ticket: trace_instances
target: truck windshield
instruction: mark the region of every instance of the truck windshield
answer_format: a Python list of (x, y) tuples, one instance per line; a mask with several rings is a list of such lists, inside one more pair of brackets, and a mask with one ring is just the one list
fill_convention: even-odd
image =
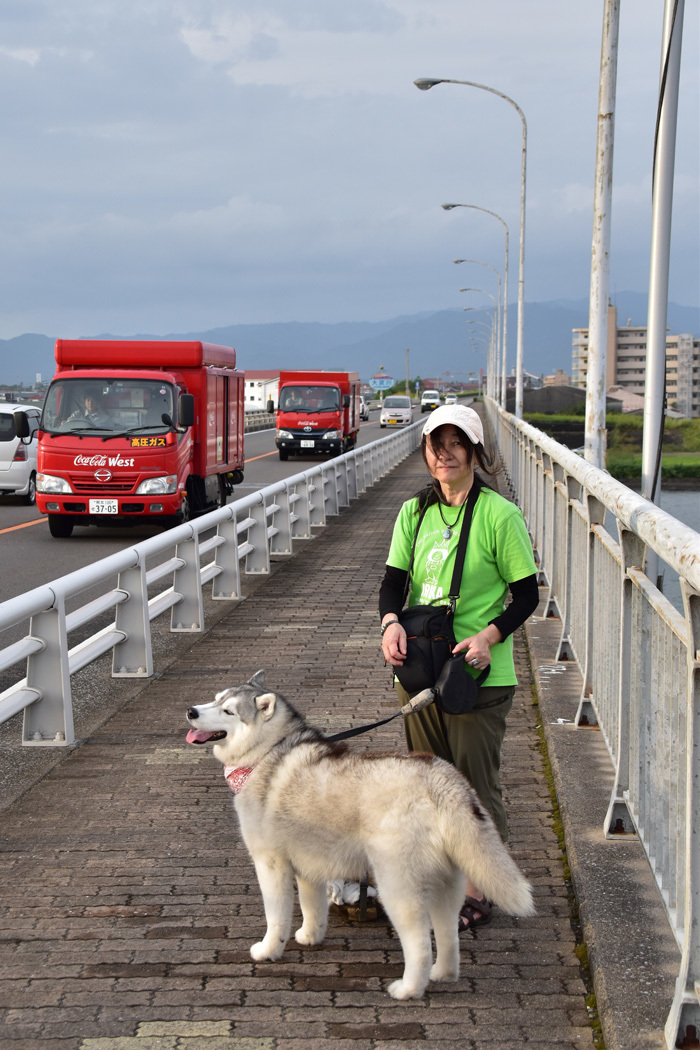
[[(171, 384), (155, 380), (123, 379), (73, 379), (60, 377), (52, 383), (47, 394), (40, 425), (43, 430), (61, 433), (85, 433), (98, 430), (103, 436), (117, 436), (134, 430), (160, 432), (171, 429), (173, 421), (173, 390)], [(163, 422), (163, 414), (168, 417), (168, 422)]]
[(340, 405), (340, 393), (337, 388), (311, 385), (289, 385), (282, 388), (279, 398), (279, 410), (284, 411), (293, 411), (312, 412), (337, 410)]

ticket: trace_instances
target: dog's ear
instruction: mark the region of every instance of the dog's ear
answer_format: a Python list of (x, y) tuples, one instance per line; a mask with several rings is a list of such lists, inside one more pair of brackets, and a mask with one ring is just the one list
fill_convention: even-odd
[(264, 679), (265, 673), (264, 669), (261, 669), (253, 675), (249, 680), (248, 684), (253, 686), (257, 688), (264, 688)]
[(267, 693), (259, 695), (255, 699), (256, 706), (265, 721), (269, 720), (274, 714), (276, 699), (276, 695), (273, 693)]

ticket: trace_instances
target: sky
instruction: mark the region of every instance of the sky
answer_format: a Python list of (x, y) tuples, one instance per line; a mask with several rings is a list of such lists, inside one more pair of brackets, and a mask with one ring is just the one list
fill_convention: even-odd
[[(527, 198), (524, 281), (526, 302), (587, 298), (590, 284), (593, 194), (603, 0), (564, 4), (556, 0), (159, 0), (4, 0), (0, 12), (0, 75), (2, 86), (0, 193), (0, 339), (32, 331), (61, 337), (200, 331), (236, 323), (373, 320), (489, 302), (506, 261), (503, 219), (510, 232), (509, 300), (517, 299), (522, 124), (515, 108), (489, 91), (447, 83), (419, 92), (412, 82), (419, 77), (471, 80), (515, 99), (527, 118)], [(619, 38), (609, 290), (647, 292), (649, 284), (652, 155), (663, 25), (663, 0), (622, 0)], [(669, 299), (685, 305), (698, 305), (699, 5), (686, 3), (675, 170)], [(442, 202), (466, 203), (474, 207), (443, 211)], [(479, 260), (455, 268), (454, 257)]]

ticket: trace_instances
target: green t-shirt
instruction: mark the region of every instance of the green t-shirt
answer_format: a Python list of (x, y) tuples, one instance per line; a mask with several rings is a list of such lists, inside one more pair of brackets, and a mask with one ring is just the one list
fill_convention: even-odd
[[(458, 642), (483, 629), (504, 610), (509, 584), (537, 573), (531, 544), (520, 509), (493, 490), (482, 488), (476, 502), (467, 547), (454, 624), (455, 636)], [(421, 524), (416, 546), (408, 605), (445, 601), (449, 595), (460, 528), (454, 529), (449, 539), (444, 539), (445, 526), (436, 503), (428, 508)], [(418, 517), (418, 499), (414, 498), (403, 504), (395, 523), (387, 564), (407, 571)], [(484, 684), (490, 686), (517, 684), (512, 653), (512, 635), (491, 648), (491, 671)], [(447, 522), (455, 522), (458, 509), (442, 506), (443, 514)]]

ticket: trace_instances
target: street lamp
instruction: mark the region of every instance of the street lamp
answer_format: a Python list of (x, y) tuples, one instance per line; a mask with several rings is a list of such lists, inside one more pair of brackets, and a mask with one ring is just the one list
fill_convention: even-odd
[(498, 368), (498, 344), (494, 329), (494, 318), (486, 311), (489, 321), (488, 325), (485, 321), (470, 319), (465, 322), (467, 326), (481, 326), (488, 332), (487, 365), (487, 391), (489, 396), (495, 400), (497, 390)]
[[(453, 264), (472, 263), (487, 267), (498, 276), (498, 296), (500, 301), (504, 303), (504, 299), (501, 296), (501, 275), (499, 271), (492, 266), (492, 265), (481, 260), (469, 259), (454, 259)], [(506, 361), (504, 355), (503, 362), (503, 373), (505, 378), (506, 371)], [(505, 408), (505, 392), (503, 407)], [(504, 333), (504, 348), (505, 346), (505, 331)], [(505, 379), (504, 380), (504, 387), (505, 385)]]
[(523, 337), (524, 315), (524, 248), (526, 181), (527, 135), (526, 119), (522, 110), (512, 98), (493, 88), (476, 82), (443, 78), (432, 79), (428, 78), (419, 78), (413, 82), (421, 90), (426, 91), (438, 84), (445, 83), (474, 87), (486, 91), (499, 97), (508, 102), (516, 111), (521, 119), (522, 127), (521, 174), (519, 266), (518, 295), (517, 345), (516, 358), (516, 388), (515, 411), (516, 417), (522, 417), (523, 383)]
[(505, 410), (505, 399), (507, 348), (507, 320), (508, 298), (508, 272), (509, 250), (509, 228), (504, 219), (497, 213), (483, 207), (472, 204), (452, 204), (442, 204), (444, 210), (449, 211), (458, 207), (462, 207), (480, 211), (490, 215), (495, 218), (503, 225), (505, 233), (505, 257), (504, 280), (504, 293), (502, 311), (503, 320), (502, 327), (503, 346), (502, 351), (502, 372), (503, 376), (502, 391), (502, 406)]
[[(498, 323), (500, 302), (497, 302), (496, 298), (488, 291), (483, 289), (467, 287), (468, 288), (461, 288), (459, 292), (477, 292), (489, 296), (492, 300), (494, 304), (494, 316), (497, 320), (496, 345), (498, 347), (499, 336)], [(503, 370), (501, 374), (501, 387), (500, 391), (501, 399), (501, 406), (505, 409), (506, 388), (505, 359), (503, 365)], [(462, 309), (466, 312), (472, 311), (483, 312), (490, 316), (489, 311), (483, 308), (467, 307)]]

